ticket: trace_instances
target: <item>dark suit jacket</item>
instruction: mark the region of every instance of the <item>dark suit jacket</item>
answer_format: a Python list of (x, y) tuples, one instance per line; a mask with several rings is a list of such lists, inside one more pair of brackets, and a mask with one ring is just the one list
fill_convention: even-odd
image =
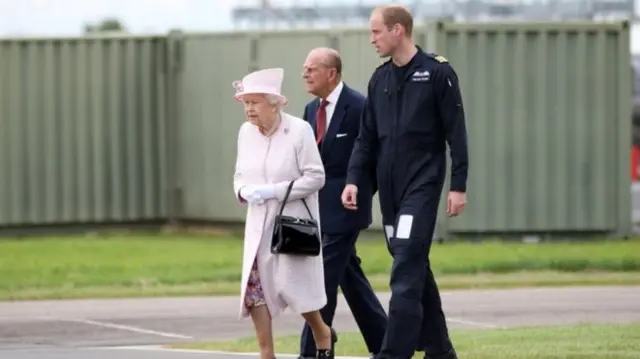
[[(344, 84), (324, 138), (319, 147), (325, 170), (326, 179), (324, 187), (319, 192), (320, 219), (322, 232), (326, 234), (334, 234), (351, 232), (367, 228), (372, 223), (372, 204), (373, 188), (371, 179), (360, 184), (358, 188), (358, 209), (354, 211), (345, 209), (341, 202), (341, 195), (346, 183), (347, 169), (354, 144), (359, 132), (361, 115), (364, 107), (365, 99), (363, 95)], [(316, 114), (321, 100), (317, 98), (306, 105), (303, 117), (312, 127), (316, 133)]]

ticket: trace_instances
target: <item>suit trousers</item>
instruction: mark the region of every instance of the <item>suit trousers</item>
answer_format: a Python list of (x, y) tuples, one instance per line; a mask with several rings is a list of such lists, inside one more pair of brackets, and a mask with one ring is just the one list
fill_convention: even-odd
[[(327, 325), (332, 327), (337, 304), (338, 288), (339, 286), (362, 334), (369, 351), (373, 353), (379, 353), (386, 329), (388, 319), (384, 309), (372, 288), (361, 267), (360, 260), (357, 255), (355, 245), (360, 231), (348, 232), (350, 233), (323, 235), (323, 249), (325, 284), (327, 299), (327, 304), (320, 312), (323, 319)], [(300, 357), (316, 357), (316, 347), (310, 327), (305, 323), (301, 334)]]

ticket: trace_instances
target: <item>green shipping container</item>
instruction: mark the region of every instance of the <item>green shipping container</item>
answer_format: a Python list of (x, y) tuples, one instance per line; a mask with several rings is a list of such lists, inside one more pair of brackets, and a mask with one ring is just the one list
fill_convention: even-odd
[(163, 174), (165, 165), (164, 103), (166, 84), (164, 77), (165, 41), (163, 37), (93, 37), (61, 39), (0, 39), (0, 226), (18, 226), (141, 221), (153, 221), (165, 218), (165, 201), (161, 190), (165, 187)]
[(578, 234), (587, 232), (626, 235), (631, 233), (630, 184), (628, 172), (631, 125), (631, 93), (629, 27), (627, 23), (561, 23), (453, 24), (443, 23), (436, 26), (436, 51), (445, 55), (452, 63), (461, 79), (467, 113), (471, 156), (467, 213), (446, 225), (450, 233), (538, 233), (567, 232)]

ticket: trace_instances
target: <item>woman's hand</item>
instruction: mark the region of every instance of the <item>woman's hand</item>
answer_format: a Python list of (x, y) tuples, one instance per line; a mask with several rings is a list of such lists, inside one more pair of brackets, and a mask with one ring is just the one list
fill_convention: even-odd
[(255, 194), (265, 201), (267, 200), (276, 198), (275, 190), (275, 186), (270, 184), (266, 185), (263, 185), (255, 186), (253, 190), (254, 190), (254, 194)]
[(270, 199), (276, 198), (274, 185), (248, 185), (250, 186), (245, 186), (240, 189), (240, 196), (244, 199), (251, 204), (262, 204), (266, 201)]
[(255, 191), (252, 186), (245, 186), (240, 189), (240, 195), (244, 200), (250, 204), (261, 204), (264, 202)]

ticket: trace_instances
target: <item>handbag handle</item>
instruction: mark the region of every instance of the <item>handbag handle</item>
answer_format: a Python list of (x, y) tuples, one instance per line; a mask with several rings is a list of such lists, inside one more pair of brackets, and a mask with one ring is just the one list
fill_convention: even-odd
[[(285, 205), (287, 202), (294, 183), (294, 181), (291, 181), (288, 186), (285, 196), (280, 208), (279, 212), (279, 216), (282, 216)], [(313, 216), (304, 198), (303, 197), (302, 201), (311, 219), (314, 220)]]

